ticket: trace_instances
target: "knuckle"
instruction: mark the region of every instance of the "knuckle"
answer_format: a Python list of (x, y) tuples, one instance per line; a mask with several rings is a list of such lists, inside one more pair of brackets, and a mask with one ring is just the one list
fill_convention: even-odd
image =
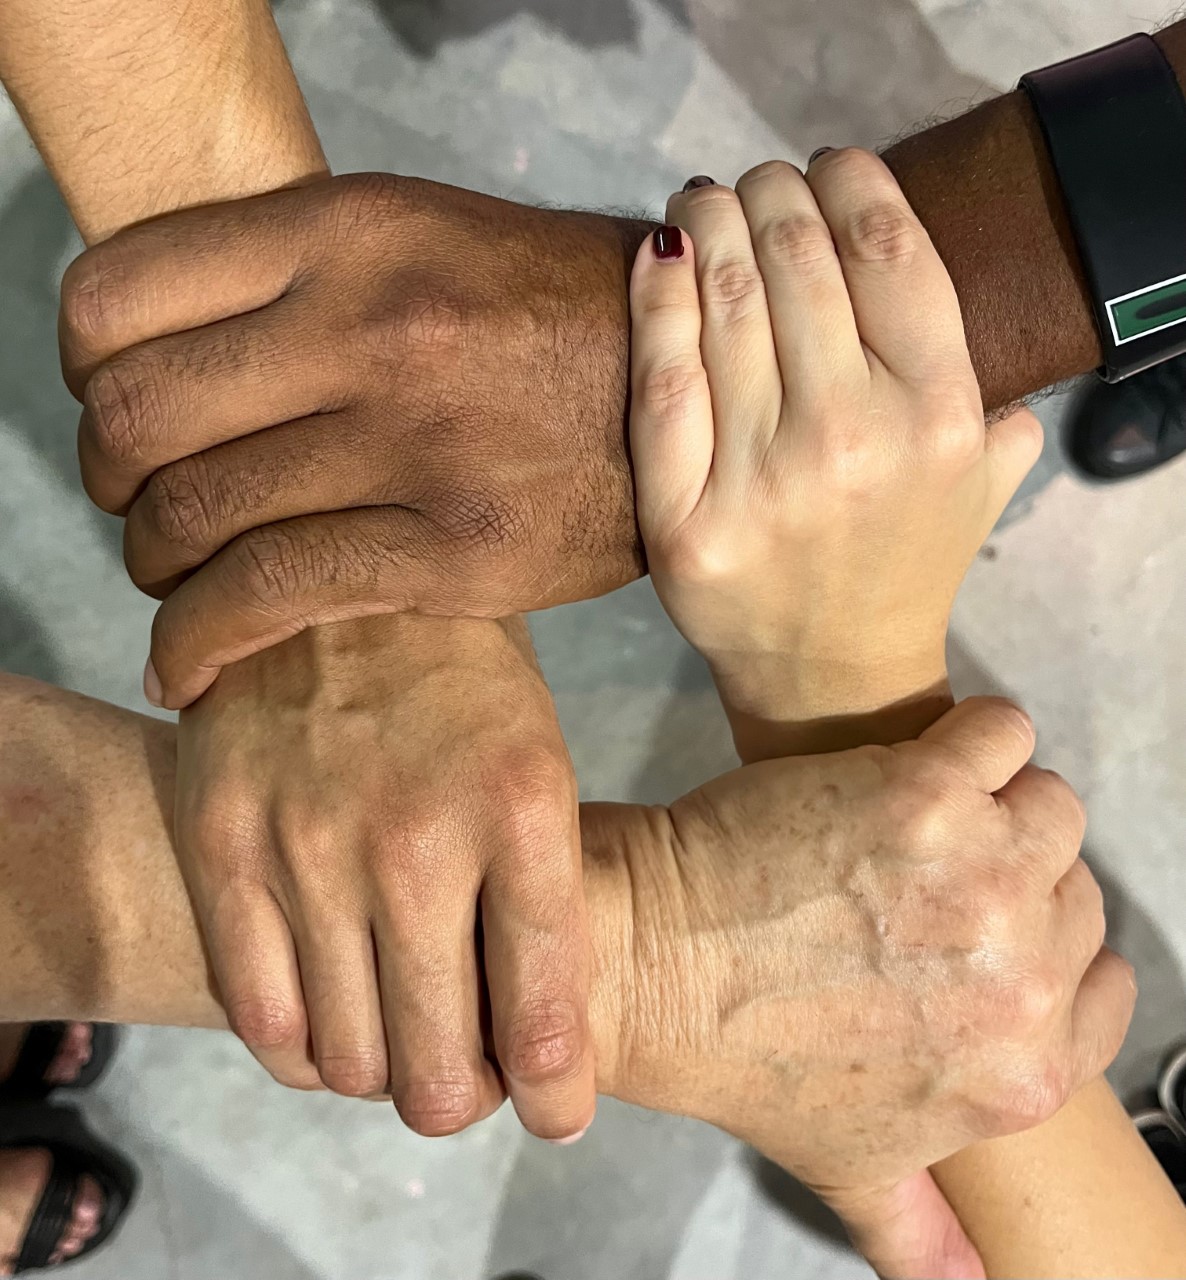
[(111, 348), (120, 346), (116, 336), (133, 300), (129, 296), (127, 274), (115, 244), (109, 241), (105, 244), (87, 250), (68, 266), (62, 278), (60, 308), (64, 328), (67, 335), (89, 347)]
[(931, 855), (948, 849), (958, 829), (951, 806), (942, 790), (921, 776), (907, 775), (895, 782), (896, 799), (894, 805), (897, 829), (903, 847), (917, 855)]
[(505, 556), (523, 546), (529, 539), (533, 521), (529, 503), (523, 499), (507, 497), (492, 490), (455, 487), (435, 494), (432, 500), (432, 522), (436, 534), (449, 544), (451, 553), (471, 553), (480, 559), (491, 555)]
[(317, 1067), (322, 1082), (331, 1091), (348, 1097), (370, 1097), (384, 1092), (387, 1086), (387, 1064), (386, 1053), (374, 1046), (356, 1048), (347, 1053), (322, 1055), (317, 1055)]
[(1070, 1091), (1069, 1073), (1060, 1062), (1038, 1062), (1032, 1069), (1013, 1080), (1002, 1098), (998, 1109), (1001, 1134), (1007, 1134), (1025, 1131), (1045, 1122), (1057, 1113), (1068, 1099)]
[(785, 181), (800, 175), (800, 171), (793, 165), (786, 161), (775, 159), (760, 163), (746, 172), (737, 182), (738, 191), (764, 181)]
[(227, 1002), (226, 1013), (230, 1028), (250, 1049), (263, 1051), (288, 1048), (302, 1041), (305, 1034), (305, 1022), (303, 1010), (299, 1005), (285, 999), (255, 993)]
[(427, 266), (406, 266), (393, 271), (365, 308), (353, 319), (348, 336), (352, 350), (362, 352), (387, 365), (395, 354), (405, 361), (410, 357), (439, 360), (456, 356), (467, 327), (470, 301), (457, 279)]
[(193, 551), (208, 544), (216, 522), (212, 508), (211, 496), (203, 483), (202, 465), (195, 456), (167, 466), (152, 474), (134, 510), (138, 526), (142, 521), (150, 537), (184, 551)]
[(983, 457), (985, 443), (985, 427), (982, 419), (941, 410), (920, 434), (931, 461), (943, 467), (961, 472)]
[(471, 1074), (412, 1080), (398, 1090), (394, 1104), (406, 1126), (421, 1136), (440, 1137), (458, 1133), (474, 1122), (479, 1115), (480, 1101), (477, 1081)]
[(1036, 969), (999, 983), (989, 1005), (992, 1010), (995, 1022), (1002, 1032), (1023, 1039), (1033, 1034), (1047, 1025), (1062, 1003), (1063, 991), (1061, 983), (1050, 974)]
[(693, 210), (700, 208), (705, 209), (731, 210), (739, 208), (740, 202), (735, 191), (727, 186), (719, 185), (695, 188), (682, 196), (685, 208)]
[(564, 756), (545, 748), (522, 749), (501, 764), (488, 784), (500, 808), (511, 844), (523, 849), (551, 846), (553, 833), (570, 825), (576, 800), (576, 784), (570, 764)]
[(1019, 742), (1024, 746), (1026, 758), (1032, 755), (1036, 742), (1036, 732), (1033, 720), (1025, 710), (1015, 703), (1005, 698), (994, 697), (977, 699), (977, 731), (987, 745), (1007, 746)]
[(396, 175), (380, 172), (363, 172), (340, 176), (329, 186), (326, 207), (334, 233), (334, 238), (351, 239), (360, 232), (375, 228), (377, 223), (385, 226), (407, 207), (407, 182)]
[(530, 1086), (562, 1082), (573, 1078), (583, 1067), (583, 1048), (580, 1022), (574, 1006), (564, 1002), (550, 1002), (521, 1009), (507, 1027), (499, 1053), (499, 1059), (505, 1073), (519, 1083)]
[(709, 392), (707, 375), (701, 361), (690, 359), (652, 366), (640, 374), (636, 393), (646, 411), (658, 418), (671, 419), (684, 419), (693, 411), (706, 404)]
[(252, 530), (240, 536), (232, 546), (242, 588), (250, 600), (264, 608), (283, 608), (300, 596), (305, 588), (329, 585), (334, 579), (332, 548), (315, 541), (299, 538), (281, 526), (273, 525)]
[(106, 362), (93, 374), (84, 392), (84, 403), (94, 440), (101, 454), (110, 461), (120, 466), (135, 466), (146, 461), (154, 427), (160, 424), (163, 402), (161, 390), (148, 368), (130, 356), (125, 355)]
[(835, 262), (835, 248), (828, 226), (819, 218), (801, 214), (784, 214), (767, 224), (759, 234), (760, 246), (771, 260), (781, 266), (803, 272)]
[(764, 298), (764, 283), (756, 264), (737, 260), (725, 260), (706, 264), (701, 279), (701, 293), (706, 304), (720, 310), (726, 319), (744, 314), (752, 308), (759, 298)]
[(915, 258), (922, 244), (922, 233), (918, 222), (905, 206), (889, 202), (879, 202), (853, 216), (847, 229), (846, 238), (851, 253), (859, 259), (867, 262), (906, 265)]

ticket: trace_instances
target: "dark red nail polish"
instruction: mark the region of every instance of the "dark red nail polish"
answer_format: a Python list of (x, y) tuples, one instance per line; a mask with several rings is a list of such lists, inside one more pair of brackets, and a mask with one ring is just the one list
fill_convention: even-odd
[(690, 178), (684, 185), (682, 191), (686, 193), (694, 189), (709, 186), (716, 185), (714, 180), (706, 175), (697, 175)]
[(828, 146), (824, 146), (814, 151), (811, 155), (808, 162), (808, 167), (823, 156), (835, 150), (835, 148)]
[(659, 260), (673, 260), (682, 258), (684, 251), (682, 233), (678, 227), (670, 226), (659, 227), (654, 233), (653, 238), (654, 253)]

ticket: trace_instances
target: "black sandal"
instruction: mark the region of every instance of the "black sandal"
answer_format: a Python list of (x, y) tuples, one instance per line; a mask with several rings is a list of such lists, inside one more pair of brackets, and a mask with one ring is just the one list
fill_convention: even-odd
[[(43, 1268), (65, 1266), (92, 1253), (112, 1237), (135, 1195), (138, 1179), (134, 1167), (114, 1150), (99, 1142), (87, 1129), (80, 1115), (71, 1109), (46, 1106), (6, 1109), (0, 1116), (0, 1151), (19, 1149), (47, 1150), (52, 1158), (49, 1176), (31, 1219), (14, 1270), (17, 1275)], [(91, 1176), (100, 1188), (103, 1204), (97, 1231), (74, 1257), (53, 1264), (49, 1263), (71, 1221), (81, 1178)]]
[(95, 1084), (112, 1060), (118, 1044), (118, 1027), (100, 1023), (91, 1024), (92, 1039), (90, 1056), (73, 1081), (58, 1085), (46, 1081), (45, 1075), (57, 1055), (69, 1024), (62, 1022), (42, 1022), (30, 1026), (12, 1071), (6, 1080), (0, 1083), (0, 1105), (20, 1100), (43, 1100), (57, 1089), (82, 1089)]

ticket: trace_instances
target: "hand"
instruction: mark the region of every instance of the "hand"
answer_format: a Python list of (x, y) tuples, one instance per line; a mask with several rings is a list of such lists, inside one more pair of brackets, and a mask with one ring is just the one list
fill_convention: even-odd
[[(1105, 947), (1100, 891), (1079, 855), (1084, 810), (1065, 781), (1027, 763), (1033, 748), (1033, 726), (1019, 709), (998, 699), (965, 701), (914, 743), (756, 764), (709, 783), (673, 805), (658, 847), (623, 841), (623, 896), (634, 904), (633, 929), (618, 934), (616, 950), (634, 961), (621, 987), (617, 1065), (602, 1086), (631, 1102), (706, 1119), (749, 1142), (818, 1191), (845, 1219), (863, 1251), (885, 1276), (968, 1275), (975, 1253), (925, 1169), (975, 1141), (1027, 1128), (1047, 1118), (1108, 1065), (1122, 1042), (1135, 999), (1131, 968)], [(585, 850), (612, 845), (618, 810), (591, 807), (582, 825)], [(592, 895), (595, 929), (604, 912)]]
[(122, 232), (84, 255), (66, 272), (62, 316), (63, 365), (72, 390), (85, 400), (79, 447), (87, 491), (105, 510), (128, 513), (125, 551), (138, 585), (162, 595), (206, 561), (163, 605), (155, 628), (153, 658), (163, 704), (179, 708), (199, 695), (223, 666), (312, 624), (386, 610), (500, 616), (610, 590), (642, 572), (624, 437), (628, 263), (647, 227), (633, 221), (528, 208), (432, 183), (375, 174), (344, 177), (235, 203), (191, 210)]
[(632, 285), (632, 406), (630, 427), (639, 516), (653, 582), (669, 613), (691, 643), (707, 657), (736, 728), (749, 715), (798, 724), (865, 714), (946, 689), (945, 634), (954, 597), (976, 553), (1042, 448), (1041, 428), (1033, 414), (1021, 411), (988, 431), (951, 279), (889, 170), (873, 154), (847, 150), (826, 155), (803, 174), (785, 162), (762, 164), (731, 189), (708, 185), (671, 198), (667, 219), (684, 229), (682, 256), (662, 257), (650, 242), (638, 254)]
[[(239, 664), (180, 720), (176, 825), (179, 855), (233, 1028), (281, 1082), (360, 1096), (391, 1093), (404, 1122), (423, 1135), (454, 1133), (490, 1113), (502, 1102), (504, 1083), (526, 1128), (539, 1136), (564, 1139), (588, 1127), (595, 1105), (594, 1066), (587, 1014), (588, 934), (580, 868), (575, 782), (549, 697), (521, 623), (380, 619), (312, 629), (252, 663)], [(483, 1022), (489, 1018), (500, 1075), (485, 1053)]]

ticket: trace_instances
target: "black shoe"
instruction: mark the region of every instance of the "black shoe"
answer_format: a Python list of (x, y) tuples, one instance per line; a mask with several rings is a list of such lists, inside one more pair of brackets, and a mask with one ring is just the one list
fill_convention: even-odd
[(1180, 356), (1115, 385), (1100, 383), (1087, 394), (1068, 430), (1068, 448), (1072, 460), (1080, 470), (1096, 478), (1117, 479), (1146, 473), (1186, 451), (1186, 356)]

